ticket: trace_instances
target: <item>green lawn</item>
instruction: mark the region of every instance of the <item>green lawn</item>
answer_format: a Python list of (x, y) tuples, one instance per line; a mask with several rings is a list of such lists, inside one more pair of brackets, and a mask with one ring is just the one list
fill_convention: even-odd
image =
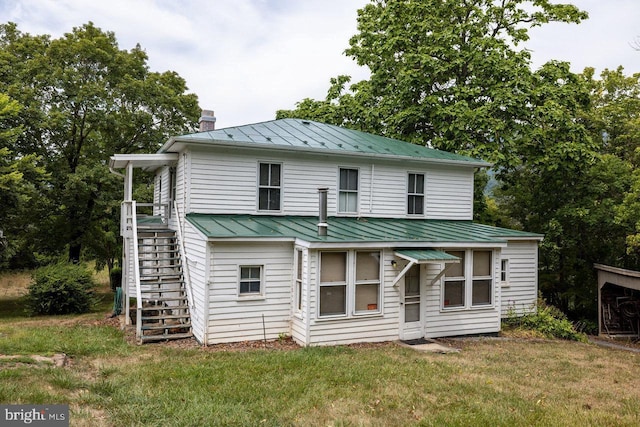
[[(640, 355), (581, 343), (543, 340), (471, 340), (455, 343), (463, 349), (458, 354), (424, 354), (393, 344), (364, 346), (293, 349), (250, 349), (243, 351), (222, 351), (218, 349), (180, 348), (157, 344), (139, 346), (128, 343), (122, 331), (103, 321), (109, 306), (106, 302), (97, 312), (80, 316), (43, 317), (27, 318), (18, 309), (0, 316), (0, 354), (22, 357), (0, 359), (0, 403), (68, 403), (71, 408), (71, 425), (125, 426), (134, 425), (163, 426), (243, 425), (254, 426), (302, 425), (375, 426), (406, 425), (513, 426), (640, 425)], [(50, 355), (62, 352), (70, 357), (71, 365), (61, 368), (30, 359), (30, 355)], [(3, 307), (19, 306), (19, 302), (3, 300)]]

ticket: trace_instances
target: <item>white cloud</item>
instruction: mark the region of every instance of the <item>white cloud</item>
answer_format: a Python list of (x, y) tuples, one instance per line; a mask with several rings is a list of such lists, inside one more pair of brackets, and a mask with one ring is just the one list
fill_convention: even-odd
[(620, 65), (624, 66), (627, 73), (640, 72), (640, 52), (633, 49), (632, 44), (640, 35), (640, 2), (636, 0), (566, 0), (588, 12), (590, 17), (579, 25), (554, 23), (530, 30), (531, 39), (526, 46), (531, 49), (534, 66), (538, 67), (550, 59), (566, 60), (572, 63), (572, 71), (581, 72), (587, 67), (595, 67), (597, 74), (605, 68), (613, 69)]
[[(55, 38), (89, 21), (106, 31), (114, 31), (121, 49), (132, 49), (138, 42), (148, 54), (150, 68), (155, 71), (173, 70), (185, 78), (191, 91), (198, 95), (201, 107), (216, 110), (218, 128), (273, 119), (276, 110), (294, 108), (296, 102), (306, 97), (324, 98), (330, 78), (341, 74), (353, 75), (356, 82), (368, 73), (342, 54), (356, 30), (357, 9), (367, 4), (367, 0), (122, 0), (97, 1), (75, 0), (0, 0), (0, 10), (5, 20), (16, 22), (20, 30), (34, 34), (50, 34)], [(590, 12), (591, 18), (580, 25), (566, 24), (551, 24), (531, 31), (532, 40), (525, 45), (533, 51), (532, 58), (536, 67), (550, 59), (569, 60), (577, 72), (589, 65), (599, 70), (624, 65), (627, 72), (640, 72), (640, 52), (634, 51), (630, 45), (640, 34), (640, 3), (636, 0), (562, 0), (571, 2)]]

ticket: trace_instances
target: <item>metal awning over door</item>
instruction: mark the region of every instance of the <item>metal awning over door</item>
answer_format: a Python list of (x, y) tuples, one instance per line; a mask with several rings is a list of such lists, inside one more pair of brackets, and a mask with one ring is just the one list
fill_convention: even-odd
[(401, 272), (396, 277), (393, 282), (394, 286), (400, 280), (413, 265), (418, 264), (430, 264), (428, 263), (438, 264), (445, 263), (445, 267), (440, 272), (432, 281), (431, 284), (432, 284), (438, 281), (446, 271), (448, 265), (460, 262), (460, 258), (442, 251), (431, 249), (408, 249), (404, 250), (397, 250), (393, 253), (400, 258), (408, 260), (409, 262)]

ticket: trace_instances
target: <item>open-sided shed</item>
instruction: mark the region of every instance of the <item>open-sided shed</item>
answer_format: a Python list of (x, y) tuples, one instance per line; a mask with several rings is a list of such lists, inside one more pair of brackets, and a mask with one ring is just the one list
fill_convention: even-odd
[(614, 336), (635, 336), (640, 337), (640, 271), (629, 270), (600, 264), (595, 264), (598, 274), (598, 297), (599, 333)]

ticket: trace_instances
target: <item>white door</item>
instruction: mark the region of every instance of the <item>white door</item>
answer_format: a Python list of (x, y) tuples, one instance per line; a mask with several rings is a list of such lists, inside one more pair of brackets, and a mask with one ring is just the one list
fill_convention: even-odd
[(422, 338), (424, 335), (424, 314), (422, 308), (423, 304), (421, 294), (420, 265), (415, 265), (404, 275), (404, 284), (402, 288), (400, 315), (400, 339), (407, 340)]

